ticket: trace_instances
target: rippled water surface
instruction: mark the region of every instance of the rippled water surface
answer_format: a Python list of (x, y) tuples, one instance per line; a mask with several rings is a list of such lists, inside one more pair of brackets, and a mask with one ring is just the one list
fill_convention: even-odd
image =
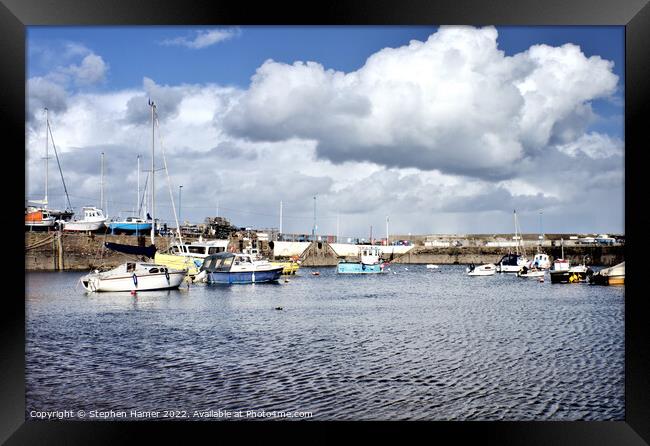
[(194, 411), (310, 411), (316, 420), (546, 420), (622, 420), (624, 416), (624, 288), (583, 284), (559, 285), (506, 275), (467, 277), (462, 266), (442, 266), (436, 271), (413, 265), (398, 265), (385, 275), (338, 276), (333, 268), (319, 268), (320, 276), (311, 275), (312, 269), (302, 268), (288, 283), (223, 286), (200, 285), (162, 292), (86, 294), (76, 282), (82, 273), (26, 272), (26, 387), (27, 415), (33, 410), (182, 410), (191, 417)]

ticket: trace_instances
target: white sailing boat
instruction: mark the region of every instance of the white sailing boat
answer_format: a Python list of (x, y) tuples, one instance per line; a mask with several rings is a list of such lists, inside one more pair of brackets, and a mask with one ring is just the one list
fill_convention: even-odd
[(174, 269), (151, 263), (137, 262), (127, 262), (109, 271), (101, 272), (97, 270), (88, 274), (80, 279), (83, 286), (87, 291), (94, 292), (146, 291), (159, 290), (178, 288), (182, 282), (188, 270), (182, 270)]
[[(518, 225), (516, 210), (514, 212), (514, 222), (515, 232), (514, 239), (516, 240), (515, 253), (510, 253), (503, 256), (498, 265), (498, 271), (502, 273), (517, 273), (524, 266), (528, 263), (528, 259), (525, 256), (525, 251), (521, 242), (522, 238)], [(520, 246), (521, 248), (521, 254), (520, 251)]]
[[(96, 271), (82, 278), (82, 283), (87, 290), (92, 291), (144, 291), (177, 288), (186, 276), (188, 271), (187, 267), (175, 268), (157, 263), (127, 262), (107, 272), (103, 273)], [(156, 226), (151, 224), (151, 247), (141, 247), (129, 245), (122, 245), (115, 243), (107, 243), (106, 246), (115, 251), (138, 255), (145, 255), (151, 258), (155, 253), (155, 238)], [(154, 163), (155, 157), (155, 140), (154, 133), (156, 118), (156, 107), (154, 102), (148, 101), (151, 108), (152, 127), (151, 203), (152, 222), (155, 222), (155, 186), (154, 179), (155, 167)]]
[[(79, 232), (96, 231), (103, 228), (107, 219), (102, 209), (91, 206), (82, 207), (83, 213), (83, 218), (69, 221), (63, 223), (63, 231), (75, 231)], [(100, 206), (103, 206), (103, 185), (104, 163), (104, 154), (102, 151), (101, 156), (101, 174), (100, 197)]]

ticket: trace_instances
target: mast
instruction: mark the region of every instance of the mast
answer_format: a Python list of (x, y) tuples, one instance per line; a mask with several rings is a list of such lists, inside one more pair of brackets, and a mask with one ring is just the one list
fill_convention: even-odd
[(103, 207), (104, 201), (104, 183), (103, 179), (104, 175), (104, 152), (101, 152), (101, 163), (100, 184), (100, 209), (104, 210), (104, 205)]
[(316, 240), (315, 239), (316, 221), (316, 196), (313, 197), (314, 203), (313, 221), (312, 236), (312, 241)]
[(49, 125), (49, 121), (48, 108), (45, 108), (46, 120), (46, 125), (45, 129), (46, 133), (45, 144), (45, 189), (44, 204), (44, 208), (47, 208), (48, 200), (48, 185), (49, 163), (48, 165), (49, 153), (48, 142), (49, 138), (48, 133)]
[(517, 231), (517, 223), (516, 210), (513, 210), (514, 220), (515, 233), (516, 247), (515, 245), (516, 251), (516, 255), (519, 255), (519, 241)]
[(152, 220), (151, 239), (151, 243), (154, 244), (155, 230), (156, 223), (155, 222), (155, 184), (154, 159), (155, 151), (154, 146), (155, 128), (154, 123), (155, 103), (149, 99), (149, 104), (151, 108), (152, 135), (152, 147), (151, 170), (151, 212)]
[(283, 203), (281, 199), (280, 204), (280, 220), (279, 229), (279, 233), (282, 234), (283, 230), (283, 220), (282, 222), (283, 216)]
[(137, 192), (136, 209), (137, 213), (136, 216), (140, 216), (140, 205), (139, 207), (140, 201), (140, 155), (137, 155)]
[(388, 230), (389, 216), (386, 216), (386, 246), (390, 245), (389, 244), (388, 239), (389, 241), (389, 232)]

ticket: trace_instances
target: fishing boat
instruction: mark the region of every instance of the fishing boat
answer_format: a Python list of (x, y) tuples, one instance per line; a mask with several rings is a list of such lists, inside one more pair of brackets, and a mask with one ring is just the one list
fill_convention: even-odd
[(625, 261), (614, 266), (607, 268), (605, 268), (597, 272), (590, 276), (589, 282), (593, 284), (602, 285), (624, 285), (625, 279)]
[(223, 252), (207, 256), (204, 260), (199, 273), (205, 272), (206, 279), (208, 283), (230, 284), (244, 284), (270, 282), (277, 281), (282, 274), (283, 267), (271, 265), (267, 260), (255, 260), (250, 254)]
[(471, 264), (466, 268), (466, 272), (468, 276), (490, 276), (495, 274), (497, 270), (496, 265), (489, 263), (490, 264), (485, 264), (478, 266)]
[(337, 273), (344, 274), (367, 274), (384, 273), (384, 265), (380, 260), (381, 251), (379, 248), (372, 246), (369, 247), (363, 247), (360, 251), (359, 256), (359, 260), (350, 262), (343, 260), (338, 262), (337, 269)]
[[(503, 256), (498, 263), (498, 271), (501, 273), (516, 273), (520, 271), (522, 267), (528, 263), (528, 259), (525, 257), (525, 253), (521, 241), (521, 236), (517, 234), (520, 233), (517, 218), (516, 211), (514, 211), (514, 224), (515, 232), (514, 239), (516, 240), (515, 253), (509, 253)], [(520, 252), (520, 246), (521, 248), (521, 255)]]
[(50, 213), (47, 209), (41, 208), (29, 207), (25, 209), (25, 225), (26, 229), (33, 231), (34, 230), (46, 230), (52, 228), (56, 225), (56, 217)]
[(90, 292), (111, 292), (134, 291), (145, 291), (160, 290), (178, 288), (182, 282), (187, 272), (185, 269), (179, 270), (152, 263), (136, 262), (127, 262), (115, 268), (104, 272), (96, 270), (88, 274), (80, 279), (81, 283), (86, 290)]
[(561, 242), (562, 245), (561, 258), (555, 259), (549, 273), (550, 273), (551, 283), (574, 283), (585, 282), (594, 272), (586, 266), (586, 262), (584, 258), (582, 264), (572, 266), (568, 260), (564, 258), (563, 239)]
[(188, 243), (176, 242), (171, 244), (169, 248), (166, 252), (156, 252), (154, 258), (154, 262), (174, 268), (187, 268), (189, 277), (193, 277), (197, 275), (204, 260), (207, 256), (227, 251), (228, 245), (228, 240), (212, 240), (204, 241), (201, 237), (198, 241)]
[(102, 210), (96, 207), (90, 206), (82, 208), (83, 214), (83, 219), (71, 220), (63, 223), (63, 231), (75, 231), (79, 232), (86, 231), (96, 231), (102, 229), (105, 225), (106, 218), (104, 215)]

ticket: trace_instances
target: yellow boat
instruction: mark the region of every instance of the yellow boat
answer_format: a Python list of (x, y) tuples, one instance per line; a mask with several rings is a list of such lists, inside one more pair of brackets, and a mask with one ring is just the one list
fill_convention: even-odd
[(285, 275), (295, 275), (299, 268), (299, 263), (295, 261), (289, 261), (285, 262), (270, 262), (272, 265), (277, 266), (282, 266), (283, 268), (282, 274)]
[(203, 241), (201, 238), (199, 241), (187, 244), (176, 243), (171, 245), (168, 251), (163, 253), (157, 252), (154, 257), (154, 263), (165, 265), (170, 268), (187, 269), (190, 277), (197, 275), (205, 257), (216, 253), (226, 251), (228, 244), (228, 240), (219, 240)]

